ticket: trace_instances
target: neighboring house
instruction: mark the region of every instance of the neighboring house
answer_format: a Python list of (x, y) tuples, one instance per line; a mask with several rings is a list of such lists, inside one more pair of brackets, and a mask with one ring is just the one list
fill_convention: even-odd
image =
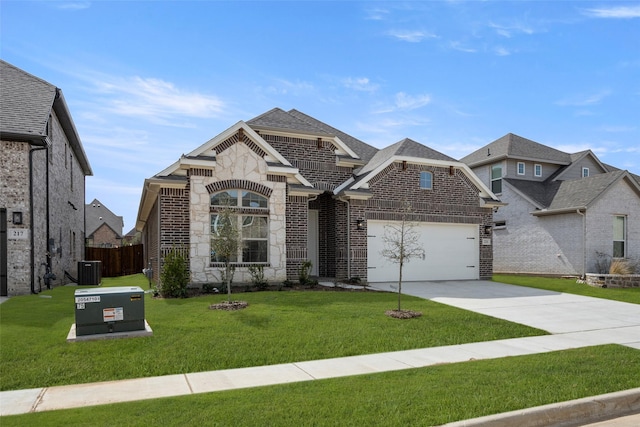
[(638, 176), (602, 163), (591, 150), (570, 154), (512, 134), (508, 134), (462, 159), (501, 200), (508, 204), (494, 215), (494, 272), (557, 275), (583, 275), (587, 273), (601, 273), (602, 260), (615, 258), (635, 260), (640, 259), (640, 180)]
[(141, 240), (141, 233), (134, 227), (127, 233), (125, 235), (122, 240), (122, 244), (126, 246), (135, 245), (140, 244)]
[(86, 246), (91, 247), (117, 247), (122, 246), (124, 221), (122, 216), (117, 216), (103, 204), (99, 200), (95, 199), (90, 203), (85, 206), (85, 224)]
[(250, 282), (247, 266), (262, 265), (267, 279), (272, 281), (297, 280), (301, 265), (308, 259), (313, 263), (312, 275), (339, 280), (358, 278), (363, 281), (396, 281), (399, 268), (382, 257), (385, 225), (401, 219), (404, 200), (412, 205), (410, 219), (416, 222), (426, 253), (425, 259), (414, 259), (404, 266), (404, 281), (491, 278), (492, 264), (491, 228), (493, 207), (503, 205), (465, 164), (407, 138), (381, 151), (296, 110), (286, 111), (276, 108), (246, 122), (239, 122), (186, 155), (156, 175), (145, 180), (136, 226), (141, 231), (147, 265), (152, 265), (155, 279), (159, 277), (158, 262), (173, 248), (181, 250), (188, 256), (192, 284), (219, 282), (221, 261), (211, 249), (221, 209), (229, 200), (237, 214), (242, 243), (235, 259), (235, 282)]
[(60, 89), (5, 62), (0, 61), (0, 293), (5, 296), (39, 292), (42, 288), (67, 283), (65, 272), (72, 276), (77, 276), (77, 262), (84, 257), (84, 232), (85, 176), (93, 175), (88, 160)]

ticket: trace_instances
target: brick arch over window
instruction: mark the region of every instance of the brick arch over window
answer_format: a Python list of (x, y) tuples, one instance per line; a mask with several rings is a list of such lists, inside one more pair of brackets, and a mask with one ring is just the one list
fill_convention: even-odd
[(253, 151), (259, 156), (264, 158), (266, 155), (265, 151), (261, 148), (245, 134), (243, 130), (241, 130), (216, 146), (216, 155), (221, 153), (232, 146), (237, 143), (244, 143)]
[(210, 194), (225, 190), (234, 189), (241, 189), (251, 191), (262, 195), (268, 198), (271, 196), (273, 190), (261, 184), (252, 181), (244, 180), (226, 180), (212, 183), (206, 186), (209, 193)]

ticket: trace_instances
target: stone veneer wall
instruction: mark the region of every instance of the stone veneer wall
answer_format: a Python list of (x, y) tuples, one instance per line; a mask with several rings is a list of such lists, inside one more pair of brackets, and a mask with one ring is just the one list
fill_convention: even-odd
[(591, 286), (606, 288), (636, 288), (640, 287), (640, 274), (628, 275), (604, 274), (591, 274), (589, 273), (585, 275), (586, 277), (586, 283)]
[[(192, 170), (189, 177), (190, 187), (190, 194), (185, 206), (189, 206), (189, 223), (188, 238), (190, 250), (190, 263), (191, 280), (193, 284), (216, 283), (221, 281), (221, 268), (210, 262), (211, 214), (210, 198), (212, 193), (225, 189), (238, 188), (260, 193), (268, 197), (269, 239), (268, 263), (264, 268), (265, 279), (274, 282), (286, 280), (289, 267), (286, 256), (293, 247), (294, 252), (303, 248), (306, 258), (306, 231), (299, 246), (295, 240), (290, 243), (286, 241), (285, 216), (287, 208), (286, 182), (281, 177), (269, 175), (263, 152), (245, 136), (241, 142), (236, 135), (216, 147), (216, 167), (212, 172), (205, 170)], [(234, 283), (251, 282), (251, 277), (246, 266), (240, 265), (235, 270)], [(297, 215), (298, 221), (305, 221), (304, 230), (306, 230), (306, 198), (304, 198), (305, 216)]]

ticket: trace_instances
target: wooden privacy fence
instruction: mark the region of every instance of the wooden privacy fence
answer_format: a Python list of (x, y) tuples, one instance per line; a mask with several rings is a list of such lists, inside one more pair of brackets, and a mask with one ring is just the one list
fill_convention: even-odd
[(101, 261), (101, 269), (102, 277), (114, 277), (141, 273), (144, 267), (143, 248), (142, 244), (126, 246), (115, 248), (85, 247), (85, 261)]

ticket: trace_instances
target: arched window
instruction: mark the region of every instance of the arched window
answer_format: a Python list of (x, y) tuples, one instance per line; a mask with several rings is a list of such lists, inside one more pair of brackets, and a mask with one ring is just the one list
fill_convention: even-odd
[[(218, 237), (222, 218), (221, 213), (223, 209), (229, 209), (238, 233), (238, 250), (236, 255), (231, 257), (231, 263), (267, 263), (268, 259), (269, 237), (269, 226), (268, 222), (269, 214), (267, 198), (257, 193), (240, 189), (230, 189), (211, 194), (211, 237), (212, 241)], [(214, 252), (212, 243), (211, 256), (211, 263), (225, 261)]]

